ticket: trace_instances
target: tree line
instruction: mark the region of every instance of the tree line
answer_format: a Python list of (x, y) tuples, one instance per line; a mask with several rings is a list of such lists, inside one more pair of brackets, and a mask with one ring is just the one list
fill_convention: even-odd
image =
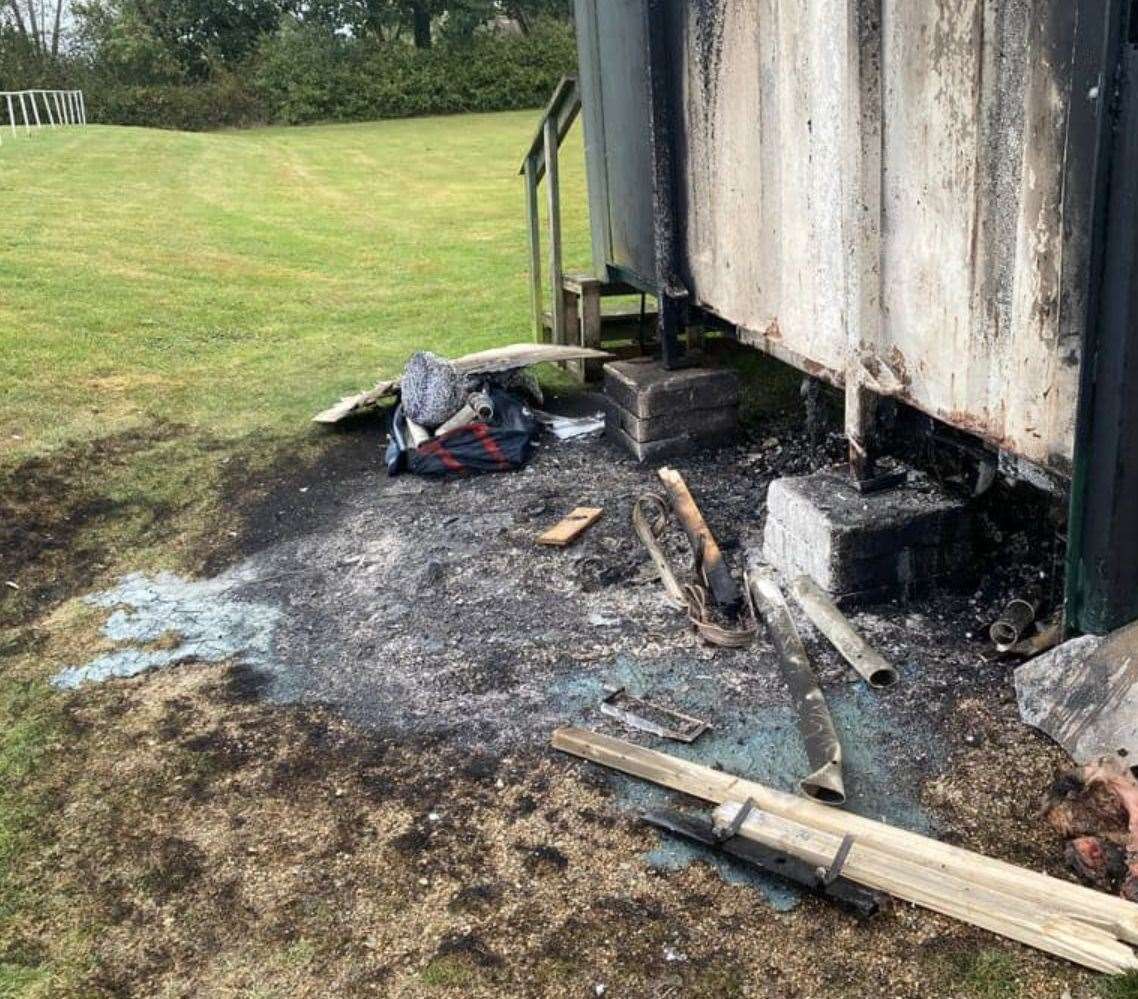
[(92, 120), (184, 128), (373, 117), (531, 106), (542, 102), (560, 75), (574, 66), (570, 0), (0, 0), (0, 89), (61, 86), (81, 87), (89, 93)]

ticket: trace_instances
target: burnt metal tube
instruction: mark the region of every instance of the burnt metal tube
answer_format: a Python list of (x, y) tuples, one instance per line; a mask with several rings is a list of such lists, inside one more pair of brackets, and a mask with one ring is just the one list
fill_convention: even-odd
[(871, 647), (853, 627), (827, 594), (810, 577), (800, 576), (792, 583), (792, 592), (796, 600), (811, 621), (842, 656), (854, 671), (862, 677), (868, 685), (876, 689), (887, 689), (898, 681), (898, 672), (881, 654)]
[(812, 772), (799, 783), (803, 793), (825, 804), (841, 805), (845, 802), (845, 794), (842, 773), (842, 749), (827, 705), (814, 673), (807, 653), (792, 619), (785, 597), (772, 572), (764, 567), (753, 566), (748, 569), (746, 580), (748, 591), (757, 613), (763, 620), (780, 657), (783, 673), (797, 709), (799, 726)]
[(467, 405), (473, 409), (479, 419), (483, 421), (488, 421), (494, 418), (494, 407), (493, 402), (489, 394), (484, 392), (475, 392), (470, 394), (467, 401)]
[(1039, 606), (1039, 601), (1031, 598), (1015, 598), (1007, 605), (997, 621), (990, 628), (990, 637), (999, 652), (1006, 652), (1016, 645), (1035, 622)]

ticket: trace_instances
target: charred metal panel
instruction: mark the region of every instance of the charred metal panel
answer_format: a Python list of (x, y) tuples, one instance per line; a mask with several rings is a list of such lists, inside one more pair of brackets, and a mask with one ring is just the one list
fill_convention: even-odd
[(942, 0), (918, 4), (888, 0), (883, 17), (883, 321), (875, 355), (901, 382), (897, 393), (929, 413), (1044, 466), (1070, 474), (1082, 325), (1082, 287), (1067, 289), (1067, 301), (1076, 303), (1074, 322), (1062, 323), (1064, 240), (1063, 198), (1076, 17), (1075, 4), (1053, 0)]
[(842, 373), (846, 363), (845, 256), (843, 233), (843, 82), (846, 52), (842, 37), (842, 4), (829, 0), (731, 2), (718, 0), (690, 3), (674, 0), (681, 15), (675, 67), (680, 76), (685, 130), (684, 199), (689, 278), (695, 301), (743, 329), (746, 337), (771, 349), (787, 348), (790, 359)]
[[(1071, 475), (1077, 390), (1089, 283), (1091, 181), (1083, 143), (1101, 102), (1080, 60), (1080, 36), (1102, 28), (1104, 0), (665, 0), (679, 121), (674, 124), (682, 276), (695, 303), (738, 327), (742, 338), (820, 376), (903, 399), (921, 410), (1062, 475)], [(607, 215), (612, 237), (607, 263), (650, 277), (651, 230), (649, 129), (642, 17), (647, 0), (579, 0), (578, 17), (592, 16), (599, 63), (599, 104), (606, 140)]]
[[(620, 276), (645, 288), (654, 288), (656, 271), (653, 229), (652, 181), (645, 0), (575, 0), (579, 58), (579, 84), (582, 95), (595, 264), (618, 269)], [(604, 257), (596, 257), (597, 249), (603, 249)]]

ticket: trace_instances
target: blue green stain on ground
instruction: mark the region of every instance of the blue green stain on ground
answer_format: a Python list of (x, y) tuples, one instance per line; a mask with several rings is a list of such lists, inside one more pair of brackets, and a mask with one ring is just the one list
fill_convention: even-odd
[[(626, 686), (632, 693), (670, 705), (714, 723), (715, 727), (690, 745), (627, 732), (621, 734), (650, 747), (793, 793), (797, 791), (797, 780), (810, 771), (792, 705), (788, 703), (759, 703), (733, 691), (728, 698), (714, 676), (715, 663), (681, 660), (647, 666), (622, 657), (595, 675), (566, 678), (554, 687), (567, 720), (586, 726), (613, 725), (598, 712), (607, 685)], [(920, 779), (904, 758), (898, 758), (893, 733), (899, 726), (888, 706), (888, 694), (877, 694), (861, 684), (850, 684), (826, 694), (843, 747), (847, 810), (926, 834), (934, 832), (933, 822), (920, 805)], [(698, 860), (712, 865), (728, 883), (749, 885), (761, 892), (772, 907), (783, 912), (796, 905), (801, 895), (793, 887), (699, 846), (645, 827), (645, 842), (655, 841), (644, 857), (656, 869), (676, 870)], [(613, 772), (610, 781), (620, 807), (635, 813), (675, 806), (675, 794), (648, 782)], [(906, 719), (906, 739), (918, 741), (933, 760), (940, 755), (934, 733), (914, 730), (912, 719)]]

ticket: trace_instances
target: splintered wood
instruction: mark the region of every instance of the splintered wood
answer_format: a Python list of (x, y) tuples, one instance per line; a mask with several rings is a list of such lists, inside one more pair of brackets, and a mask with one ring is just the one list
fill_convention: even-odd
[(842, 876), (1101, 972), (1116, 973), (1138, 970), (1138, 960), (1131, 945), (1138, 943), (1138, 905), (892, 826), (785, 793), (745, 779), (600, 734), (565, 727), (554, 732), (552, 744), (557, 749), (719, 805), (728, 805), (716, 817), (728, 824), (748, 798), (757, 810), (743, 822), (739, 834), (820, 866), (830, 865), (844, 836), (853, 836), (853, 844), (842, 870)]
[(555, 526), (538, 537), (537, 542), (542, 545), (557, 547), (566, 547), (575, 541), (602, 516), (603, 512), (602, 508), (578, 507)]

